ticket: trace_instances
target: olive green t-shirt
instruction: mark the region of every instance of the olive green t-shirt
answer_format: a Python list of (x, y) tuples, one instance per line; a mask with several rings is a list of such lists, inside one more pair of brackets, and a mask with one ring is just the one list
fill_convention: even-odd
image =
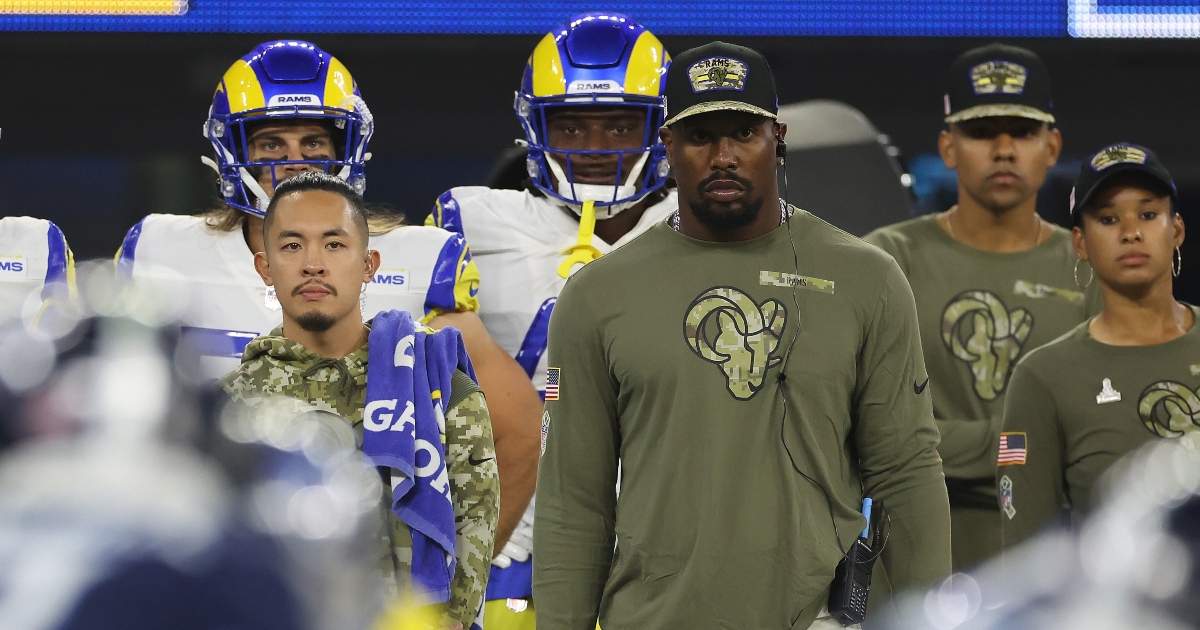
[(889, 579), (900, 588), (928, 584), (950, 572), (949, 514), (933, 419), (911, 292), (897, 265), (882, 252), (800, 210), (790, 220), (798, 265), (784, 225), (749, 242), (715, 243), (691, 239), (662, 224), (579, 271), (568, 281), (553, 312), (549, 336), (547, 406), (543, 422), (544, 447), (537, 488), (533, 585), (540, 630), (594, 630), (597, 618), (603, 628), (807, 628), (822, 607), (839, 560), (865, 523), (859, 512), (864, 492), (887, 505), (893, 529), (882, 557)]
[(1174, 438), (1200, 429), (1200, 325), (1194, 324), (1183, 336), (1165, 343), (1146, 346), (1111, 346), (1091, 338), (1086, 321), (1068, 334), (1028, 355), (1015, 369), (1005, 410), (1002, 435), (1006, 449), (1001, 451), (997, 477), (1002, 513), (1001, 521), (1004, 546), (1011, 547), (1050, 524), (1061, 523), (1068, 517), (1076, 522), (1089, 511), (1098, 479), (1118, 458), (1155, 438)]
[[(1096, 290), (1085, 292), (1076, 285), (1073, 273), (1075, 259), (1068, 230), (1056, 227), (1047, 240), (1029, 250), (1015, 253), (997, 253), (976, 249), (952, 239), (936, 222), (936, 215), (927, 215), (876, 230), (864, 238), (893, 255), (906, 275), (913, 290), (941, 444), (939, 450), (951, 491), (951, 504), (995, 508), (994, 476), (998, 438), (1004, 399), (1012, 369), (1027, 352), (1062, 335), (1100, 309)], [(1081, 274), (1091, 273), (1081, 264)]]

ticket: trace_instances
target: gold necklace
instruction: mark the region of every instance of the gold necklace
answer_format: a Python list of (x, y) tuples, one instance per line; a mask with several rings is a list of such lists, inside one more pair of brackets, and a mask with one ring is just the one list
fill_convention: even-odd
[[(946, 218), (947, 230), (952, 239), (957, 240), (953, 232), (952, 217), (956, 215), (960, 207), (956, 203), (947, 213)], [(1035, 212), (1033, 216), (1036, 227), (1035, 237), (1033, 247), (1035, 247), (1040, 243), (1043, 226), (1043, 222), (1040, 220), (1040, 216)]]

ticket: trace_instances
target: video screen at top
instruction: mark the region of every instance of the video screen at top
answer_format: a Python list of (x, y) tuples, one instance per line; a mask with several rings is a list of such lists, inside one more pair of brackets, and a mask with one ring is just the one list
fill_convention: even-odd
[[(622, 1), (603, 4), (603, 8), (637, 17), (641, 23), (663, 35), (791, 36), (1054, 37), (1169, 38), (1200, 37), (1200, 0), (796, 0), (746, 0), (718, 5), (706, 0), (662, 0), (638, 2)], [(556, 3), (509, 0), (387, 0), (365, 3), (352, 0), (0, 0), (0, 31), (263, 33), (495, 34), (541, 34), (565, 16), (598, 8), (596, 1), (566, 0)]]

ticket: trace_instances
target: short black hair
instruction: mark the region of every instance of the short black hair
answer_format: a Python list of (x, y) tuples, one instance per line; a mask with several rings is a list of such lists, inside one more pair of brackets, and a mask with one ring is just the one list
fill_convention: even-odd
[(1078, 211), (1072, 213), (1073, 227), (1083, 227), (1083, 215), (1096, 209), (1095, 200), (1105, 192), (1115, 187), (1122, 186), (1143, 188), (1158, 197), (1166, 197), (1170, 200), (1169, 207), (1169, 212), (1172, 216), (1177, 213), (1175, 203), (1172, 199), (1173, 191), (1154, 177), (1145, 173), (1136, 171), (1129, 171), (1114, 175), (1103, 182), (1101, 186), (1089, 195), (1090, 199), (1088, 205), (1080, 207)]
[(319, 171), (309, 171), (286, 179), (279, 183), (267, 207), (264, 217), (264, 241), (268, 238), (269, 231), (278, 202), (287, 195), (316, 190), (332, 192), (343, 197), (354, 211), (354, 222), (361, 232), (365, 245), (369, 237), (366, 206), (360, 195), (345, 181), (339, 177)]

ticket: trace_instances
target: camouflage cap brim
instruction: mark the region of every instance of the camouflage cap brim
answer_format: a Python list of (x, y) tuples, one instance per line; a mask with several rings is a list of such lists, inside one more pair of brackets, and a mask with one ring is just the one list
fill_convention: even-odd
[(777, 115), (759, 107), (740, 101), (712, 101), (698, 104), (685, 109), (665, 122), (663, 126), (670, 126), (685, 118), (699, 114), (720, 111), (733, 111), (749, 113), (766, 117), (772, 119), (776, 119)]
[(1008, 116), (1025, 118), (1050, 123), (1056, 123), (1055, 117), (1051, 114), (1026, 105), (1012, 104), (987, 104), (969, 108), (945, 117), (944, 122), (948, 124), (979, 118)]

